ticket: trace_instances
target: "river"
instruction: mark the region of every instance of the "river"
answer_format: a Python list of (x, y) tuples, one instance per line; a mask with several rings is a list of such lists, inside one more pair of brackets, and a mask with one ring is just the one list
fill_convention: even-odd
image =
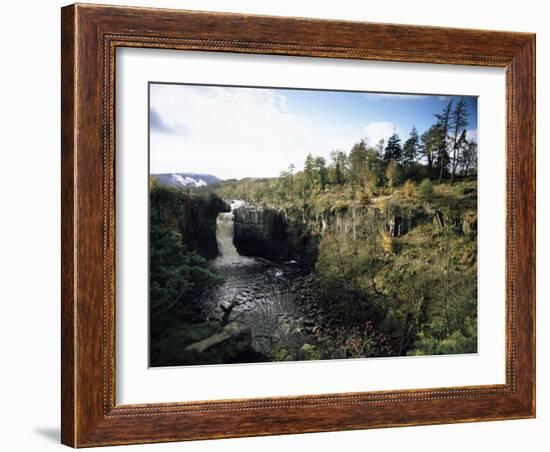
[(316, 342), (308, 331), (306, 316), (300, 294), (295, 287), (303, 280), (304, 271), (293, 262), (280, 264), (262, 258), (241, 256), (233, 244), (234, 230), (234, 217), (233, 210), (243, 205), (243, 201), (232, 201), (230, 212), (218, 214), (216, 235), (220, 254), (211, 264), (213, 270), (224, 278), (224, 283), (208, 291), (198, 300), (203, 314), (208, 318), (224, 319), (230, 322), (238, 321), (251, 329), (254, 349), (259, 353), (267, 357), (278, 351), (281, 355), (278, 360), (287, 359), (296, 354), (306, 343), (313, 344)]

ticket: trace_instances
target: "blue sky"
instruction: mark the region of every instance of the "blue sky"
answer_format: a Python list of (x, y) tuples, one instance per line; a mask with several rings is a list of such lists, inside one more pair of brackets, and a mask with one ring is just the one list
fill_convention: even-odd
[[(461, 96), (433, 95), (386, 94), (359, 92), (329, 91), (164, 84), (150, 84), (150, 161), (152, 173), (177, 172), (192, 172), (213, 174), (223, 179), (249, 177), (275, 177), (292, 162), (300, 170), (308, 152), (328, 158), (329, 153), (336, 149), (348, 152), (353, 144), (364, 138), (374, 145), (381, 138), (386, 139), (395, 131), (405, 141), (414, 125), (420, 134), (436, 122), (435, 113), (440, 113), (451, 99), (456, 104)], [(467, 134), (470, 139), (477, 138), (477, 97), (464, 97), (467, 103), (468, 116)]]
[[(402, 139), (406, 138), (414, 125), (420, 133), (429, 128), (435, 121), (434, 113), (440, 113), (451, 99), (455, 105), (459, 100), (461, 96), (424, 95), (367, 93), (327, 91), (279, 90), (286, 98), (289, 104), (295, 111), (313, 118), (321, 124), (337, 123), (342, 127), (352, 126), (357, 127), (374, 122), (390, 122), (395, 125)], [(468, 118), (469, 124), (466, 129), (477, 129), (477, 97), (462, 97), (467, 101)]]

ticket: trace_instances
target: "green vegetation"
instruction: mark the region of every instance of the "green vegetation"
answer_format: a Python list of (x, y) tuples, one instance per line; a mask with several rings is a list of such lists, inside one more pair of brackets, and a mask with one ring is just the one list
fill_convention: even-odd
[[(151, 324), (151, 340), (157, 340), (175, 322), (179, 319), (187, 322), (201, 319), (191, 302), (195, 295), (203, 289), (221, 283), (222, 279), (206, 268), (207, 260), (196, 251), (186, 246), (182, 233), (185, 223), (178, 220), (177, 214), (185, 217), (185, 211), (189, 212), (206, 202), (203, 198), (190, 195), (181, 191), (157, 185), (153, 179), (150, 185), (150, 221), (149, 242), (150, 250), (149, 263), (150, 267), (149, 288)], [(209, 199), (214, 204), (223, 203), (220, 199), (212, 195)], [(214, 218), (217, 213), (214, 208)]]
[(193, 322), (175, 320), (160, 338), (151, 345), (151, 365), (155, 367), (160, 366), (215, 364), (224, 364), (247, 361), (262, 361), (266, 358), (255, 351), (251, 345), (251, 334), (250, 330), (237, 323), (232, 323), (227, 326), (221, 325), (218, 321)]
[[(467, 121), (464, 104), (461, 100), (455, 107), (451, 101), (436, 118), (437, 122), (421, 136), (414, 127), (402, 147), (398, 134), (392, 135), (386, 144), (382, 141), (373, 146), (361, 139), (348, 153), (341, 150), (332, 151), (328, 164), (323, 158), (309, 154), (304, 163), (304, 170), (296, 172), (293, 164), (277, 178), (227, 181), (215, 188), (223, 198), (239, 199), (285, 211), (288, 219), (289, 240), (298, 242), (306, 240), (316, 248), (314, 267), (316, 278), (315, 295), (338, 322), (326, 341), (339, 350), (346, 349), (353, 356), (377, 356), (476, 352), (477, 346), (477, 218), (476, 143), (467, 139), (465, 128)], [(321, 343), (316, 354), (332, 355)], [(367, 322), (372, 331), (367, 342), (365, 335)], [(359, 342), (364, 344), (357, 353)]]
[[(396, 132), (387, 140), (373, 144), (361, 139), (349, 151), (333, 150), (328, 161), (311, 153), (306, 157), (302, 172), (291, 165), (276, 178), (231, 180), (187, 191), (151, 185), (151, 335), (154, 340), (152, 351), (161, 363), (188, 362), (242, 362), (243, 356), (253, 357), (249, 331), (237, 329), (229, 315), (216, 321), (204, 321), (190, 301), (197, 292), (222, 282), (205, 261), (216, 256), (215, 221), (217, 213), (228, 210), (222, 199), (237, 199), (284, 213), (288, 256), (311, 270), (314, 277), (306, 299), (327, 314), (324, 325), (315, 325), (315, 343), (298, 344), (295, 350), (274, 346), (267, 356), (255, 356), (257, 360), (315, 359), (460, 353), (477, 351), (477, 145), (466, 136), (467, 117), (464, 104), (460, 100), (455, 106), (451, 101), (437, 114), (435, 124), (420, 136), (415, 127), (403, 142)], [(233, 328), (232, 345), (221, 342), (212, 361), (189, 354), (190, 343), (199, 348), (208, 336), (223, 337), (225, 328)]]

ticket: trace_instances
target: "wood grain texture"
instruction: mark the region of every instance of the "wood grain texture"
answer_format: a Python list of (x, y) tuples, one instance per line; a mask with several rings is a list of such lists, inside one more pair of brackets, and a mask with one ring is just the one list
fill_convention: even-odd
[[(535, 411), (535, 37), (531, 34), (365, 23), (88, 5), (76, 4), (62, 9), (62, 443), (76, 447), (337, 430), (534, 417)], [(116, 48), (123, 46), (378, 60), (506, 67), (507, 142), (506, 295), (506, 384), (502, 385), (202, 402), (119, 406), (115, 402), (115, 178), (114, 99)]]
[(74, 434), (76, 387), (74, 383), (75, 371), (74, 341), (76, 332), (74, 318), (76, 311), (74, 304), (76, 300), (74, 292), (74, 253), (76, 244), (74, 238), (74, 212), (74, 152), (76, 148), (75, 137), (75, 61), (74, 57), (75, 41), (74, 21), (75, 17), (73, 8), (62, 9), (62, 19), (61, 40), (62, 44), (61, 59), (62, 82), (61, 87), (62, 96), (61, 101), (62, 119), (61, 148), (61, 217), (62, 236), (61, 245), (62, 264), (61, 281), (62, 310), (61, 329), (61, 377), (63, 425), (61, 441), (65, 444), (75, 444)]

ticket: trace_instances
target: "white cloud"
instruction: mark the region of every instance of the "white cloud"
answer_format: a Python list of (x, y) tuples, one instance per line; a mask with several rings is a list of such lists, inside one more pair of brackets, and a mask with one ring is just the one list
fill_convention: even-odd
[(151, 131), (150, 173), (187, 172), (208, 173), (224, 179), (250, 177), (274, 177), (293, 162), (299, 169), (308, 153), (327, 156), (331, 150), (337, 147), (351, 147), (353, 139), (361, 136), (360, 131), (350, 131), (333, 128), (323, 128), (309, 119), (292, 112), (284, 95), (275, 90), (151, 84), (151, 106), (162, 118), (165, 123), (173, 125), (175, 132), (168, 134)]
[(384, 121), (380, 122), (372, 122), (367, 125), (364, 130), (364, 133), (368, 139), (369, 144), (374, 145), (378, 143), (382, 139), (386, 140), (394, 133), (400, 133), (398, 127), (393, 123), (389, 121)]
[(468, 140), (475, 141), (477, 144), (478, 140), (478, 133), (477, 129), (469, 129), (471, 130), (466, 130), (466, 136)]

